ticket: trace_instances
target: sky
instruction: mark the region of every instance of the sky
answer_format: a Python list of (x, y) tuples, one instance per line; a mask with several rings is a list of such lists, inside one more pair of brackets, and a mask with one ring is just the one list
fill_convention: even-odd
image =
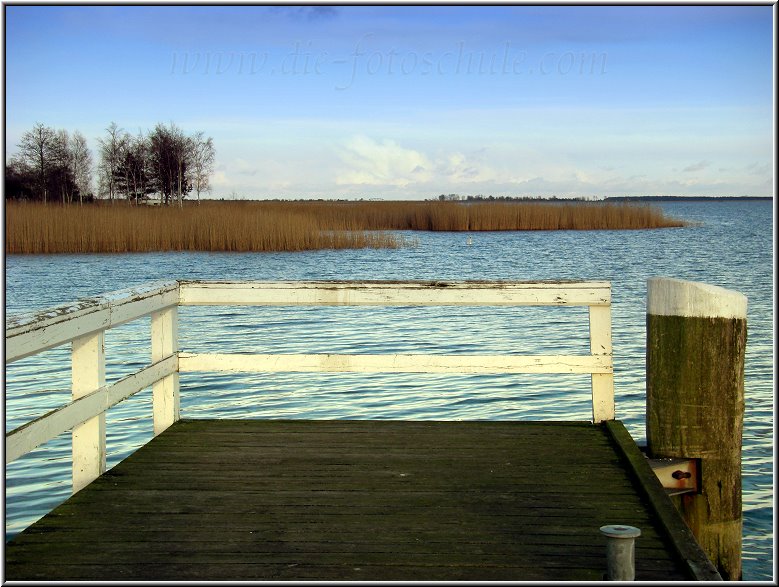
[(81, 6), (5, 5), (5, 155), (14, 155), (21, 135), (37, 123), (86, 135), (93, 153), (111, 121), (133, 134), (173, 121), (190, 134), (200, 130), (212, 137), (217, 151), (211, 198), (342, 198), (427, 199), (439, 194), (582, 197), (646, 195), (711, 196), (774, 196), (773, 6), (270, 6), (143, 5)]

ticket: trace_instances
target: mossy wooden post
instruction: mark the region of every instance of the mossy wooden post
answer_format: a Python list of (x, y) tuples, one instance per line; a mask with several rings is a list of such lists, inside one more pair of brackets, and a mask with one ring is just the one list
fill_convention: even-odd
[(742, 514), (741, 451), (744, 405), (744, 370), (747, 298), (740, 293), (701, 283), (654, 277), (648, 281), (647, 320), (647, 439), (650, 458), (676, 457), (701, 459), (701, 490), (699, 494), (684, 494), (676, 504), (699, 542), (724, 579), (741, 579)]

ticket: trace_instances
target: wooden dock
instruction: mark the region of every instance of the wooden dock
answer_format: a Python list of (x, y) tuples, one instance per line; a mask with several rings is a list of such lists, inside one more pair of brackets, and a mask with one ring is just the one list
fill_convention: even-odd
[(616, 523), (637, 526), (643, 533), (636, 543), (636, 580), (695, 580), (707, 561), (692, 538), (672, 525), (677, 514), (621, 424), (506, 422), (181, 420), (6, 544), (5, 579), (9, 580), (602, 580), (606, 567), (605, 540), (598, 527)]
[[(71, 344), (72, 401), (6, 434), (6, 462), (12, 462), (66, 431), (72, 431), (73, 496), (5, 545), (5, 580), (602, 580), (606, 571), (606, 541), (600, 526), (623, 525), (641, 529), (635, 548), (635, 578), (649, 580), (720, 579), (718, 573), (674, 507), (647, 460), (615, 416), (609, 283), (601, 282), (231, 282), (173, 281), (151, 284), (6, 320), (6, 364), (63, 344)], [(178, 347), (178, 307), (182, 305), (588, 306), (589, 353), (568, 355), (300, 354), (192, 354)], [(592, 404), (591, 422), (294, 420), (181, 420), (179, 373), (188, 371), (256, 372), (297, 371), (451, 373), (582, 373), (591, 376)], [(151, 385), (154, 439), (106, 472), (106, 410)], [(151, 316), (150, 364), (109, 385), (105, 383), (105, 330)]]

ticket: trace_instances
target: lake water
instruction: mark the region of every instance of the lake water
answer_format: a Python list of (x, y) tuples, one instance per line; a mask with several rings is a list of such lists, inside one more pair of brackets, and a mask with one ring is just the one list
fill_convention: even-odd
[[(740, 291), (749, 298), (745, 385), (746, 403), (743, 458), (744, 532), (744, 580), (772, 580), (773, 570), (773, 202), (663, 202), (666, 213), (697, 223), (685, 228), (638, 231), (476, 232), (469, 247), (464, 233), (403, 233), (413, 245), (395, 250), (320, 251), (295, 253), (172, 253), (105, 255), (6, 256), (6, 313), (11, 314), (46, 307), (159, 279), (270, 279), (521, 280), (586, 279), (611, 281), (616, 413), (639, 443), (645, 443), (645, 325), (646, 279), (664, 276), (704, 282)], [(185, 307), (180, 309), (180, 348), (189, 352), (297, 352), (566, 353), (587, 350), (586, 308), (219, 308)], [(387, 374), (186, 374), (182, 374), (182, 417), (389, 418), (422, 419), (589, 419), (589, 376), (531, 375), (459, 376)], [(6, 467), (6, 540), (67, 498), (70, 489), (69, 434), (64, 434)], [(69, 344), (6, 366), (6, 432), (69, 400)], [(151, 393), (147, 390), (111, 409), (108, 414), (108, 463), (109, 468), (151, 438)], [(106, 336), (107, 378), (111, 382), (149, 363), (149, 318), (109, 331)]]

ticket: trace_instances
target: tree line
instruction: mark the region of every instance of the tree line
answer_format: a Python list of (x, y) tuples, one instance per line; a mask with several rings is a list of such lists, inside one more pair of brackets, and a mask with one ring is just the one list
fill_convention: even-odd
[(494, 195), (485, 196), (481, 194), (473, 195), (463, 195), (451, 193), (453, 194), (441, 194), (437, 197), (428, 199), (430, 201), (438, 200), (439, 201), (506, 201), (529, 202), (542, 201), (581, 202), (596, 201), (598, 197), (590, 196), (566, 197), (559, 197), (555, 195), (549, 196), (492, 196)]
[(6, 163), (5, 199), (69, 203), (84, 203), (99, 198), (111, 201), (126, 200), (137, 205), (157, 197), (162, 205), (176, 203), (181, 206), (185, 197), (194, 191), (199, 202), (201, 193), (209, 191), (215, 160), (215, 150), (212, 138), (199, 131), (189, 135), (175, 124), (157, 124), (152, 131), (133, 136), (112, 122), (99, 139), (98, 161), (96, 165), (82, 133), (54, 129), (39, 123), (23, 134), (18, 145), (20, 151)]

